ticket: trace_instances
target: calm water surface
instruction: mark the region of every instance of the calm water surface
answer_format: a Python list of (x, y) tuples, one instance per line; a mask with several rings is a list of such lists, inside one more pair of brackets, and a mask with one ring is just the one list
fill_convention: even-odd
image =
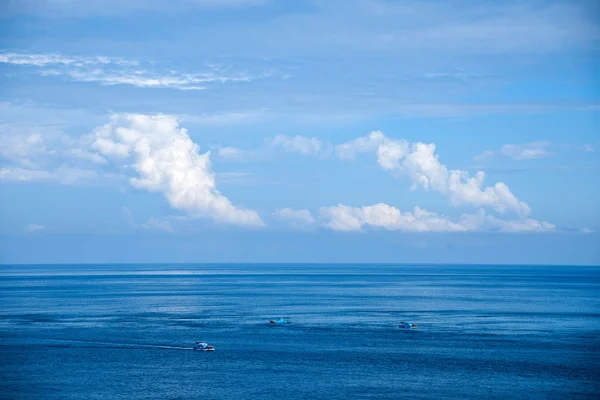
[[(435, 266), (375, 265), (94, 265), (0, 266), (0, 396), (4, 399), (287, 399), (472, 398), (573, 399), (598, 398), (600, 386), (600, 267)], [(189, 351), (194, 342), (204, 340), (217, 347), (214, 353)], [(285, 326), (269, 326), (268, 319), (285, 316), (294, 322)], [(402, 330), (397, 327), (400, 321), (418, 322), (418, 330)]]

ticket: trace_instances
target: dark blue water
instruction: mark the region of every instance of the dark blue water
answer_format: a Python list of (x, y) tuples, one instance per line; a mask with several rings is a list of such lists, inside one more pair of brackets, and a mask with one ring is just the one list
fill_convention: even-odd
[[(587, 267), (323, 265), (113, 265), (71, 266), (0, 266), (0, 392), (3, 399), (308, 399), (451, 398), (496, 399), (552, 399), (597, 398), (600, 390), (600, 267)], [(206, 353), (188, 350), (196, 340), (215, 345), (216, 352)], [(269, 326), (268, 319), (285, 316), (294, 322), (284, 326)], [(397, 326), (401, 320), (420, 324), (417, 330), (401, 330)]]

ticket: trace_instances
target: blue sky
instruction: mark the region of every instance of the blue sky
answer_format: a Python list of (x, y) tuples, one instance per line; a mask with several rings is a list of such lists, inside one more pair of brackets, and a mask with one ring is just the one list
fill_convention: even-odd
[(599, 264), (600, 233), (599, 169), (600, 133), (600, 38), (599, 7), (596, 1), (395, 1), (371, 0), (325, 1), (226, 0), (132, 1), (9, 0), (0, 12), (0, 263), (108, 262), (391, 262)]

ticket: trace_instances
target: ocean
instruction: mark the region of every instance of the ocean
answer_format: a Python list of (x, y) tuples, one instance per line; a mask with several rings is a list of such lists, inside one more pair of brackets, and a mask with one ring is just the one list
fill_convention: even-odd
[[(561, 266), (366, 265), (298, 264), (164, 264), (154, 265), (0, 265), (0, 398), (5, 399), (368, 399), (582, 399), (600, 398), (600, 267)], [(214, 352), (190, 351), (195, 341), (204, 341), (216, 348)], [(279, 317), (291, 319), (291, 324), (275, 326), (267, 321)], [(418, 323), (418, 329), (399, 329), (400, 321)]]

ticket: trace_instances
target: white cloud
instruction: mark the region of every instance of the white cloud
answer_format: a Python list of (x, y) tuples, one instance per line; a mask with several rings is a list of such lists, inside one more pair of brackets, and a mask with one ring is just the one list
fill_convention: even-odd
[(273, 215), (277, 220), (289, 223), (292, 227), (299, 228), (305, 228), (313, 225), (315, 221), (312, 215), (308, 210), (304, 209), (300, 210), (296, 210), (289, 208), (282, 208), (284, 209), (279, 209), (274, 212)]
[(345, 160), (353, 160), (357, 153), (363, 153), (376, 152), (381, 144), (387, 141), (387, 139), (381, 131), (375, 131), (365, 137), (361, 137), (349, 142), (342, 144), (336, 146), (336, 153), (339, 158)]
[(123, 206), (121, 209), (126, 222), (129, 227), (135, 230), (150, 231), (155, 231), (171, 233), (177, 232), (173, 225), (173, 223), (188, 221), (188, 217), (179, 215), (169, 216), (162, 218), (149, 218), (145, 223), (137, 223), (132, 212), (128, 207)]
[(494, 157), (495, 153), (494, 151), (487, 150), (474, 157), (474, 161), (478, 162), (482, 162), (492, 158)]
[(100, 155), (81, 148), (72, 148), (65, 152), (68, 156), (73, 158), (90, 161), (95, 164), (105, 164), (108, 162), (105, 158)]
[(463, 226), (453, 222), (447, 218), (431, 212), (425, 211), (416, 206), (413, 212), (402, 212), (398, 209), (383, 203), (379, 203), (371, 206), (355, 207), (351, 207), (341, 204), (334, 207), (324, 207), (320, 209), (320, 215), (324, 222), (324, 226), (333, 230), (342, 231), (360, 231), (364, 225), (392, 230), (420, 232), (426, 232), (430, 231), (441, 232), (449, 232), (464, 231), (468, 229)]
[(269, 76), (269, 74), (261, 74), (254, 76), (242, 73), (234, 74), (225, 73), (216, 67), (212, 67), (206, 72), (182, 72), (169, 69), (161, 70), (156, 63), (151, 63), (112, 57), (98, 56), (94, 57), (72, 56), (57, 54), (9, 53), (0, 53), (0, 63), (34, 68), (41, 76), (63, 76), (77, 82), (92, 82), (107, 86), (118, 85), (130, 85), (143, 88), (170, 88), (182, 90), (197, 90), (206, 89), (208, 84), (221, 84), (233, 82), (248, 82)]
[(226, 197), (217, 190), (214, 175), (212, 171), (209, 152), (200, 154), (198, 146), (190, 139), (186, 129), (180, 128), (175, 117), (163, 115), (120, 114), (112, 116), (110, 122), (96, 129), (93, 147), (106, 157), (110, 157), (125, 166), (132, 162), (130, 166), (140, 176), (130, 178), (130, 184), (136, 188), (163, 193), (172, 207), (188, 212), (193, 217), (210, 217), (219, 222), (250, 226), (264, 226), (263, 222), (256, 211), (237, 207)]
[(427, 190), (434, 190), (448, 197), (452, 205), (469, 204), (478, 207), (484, 206), (492, 208), (501, 213), (510, 210), (522, 216), (529, 214), (531, 210), (527, 204), (517, 199), (505, 183), (499, 182), (492, 186), (484, 187), (485, 172), (479, 171), (472, 177), (467, 171), (457, 170), (450, 170), (439, 161), (435, 144), (415, 143), (409, 145), (406, 141), (387, 138), (383, 133), (376, 131), (367, 136), (337, 146), (336, 150), (339, 157), (343, 159), (352, 159), (357, 152), (376, 152), (378, 163), (382, 169), (408, 177), (412, 182), (412, 190), (421, 187)]
[(508, 157), (518, 160), (525, 160), (543, 158), (549, 157), (554, 154), (544, 150), (550, 144), (546, 142), (536, 142), (523, 145), (514, 145), (508, 144), (503, 146), (501, 150), (501, 155)]
[(519, 200), (510, 190), (506, 184), (502, 182), (498, 182), (493, 186), (489, 186), (482, 189), (485, 173), (481, 171), (476, 172), (475, 177), (470, 177), (468, 172), (457, 170), (451, 170), (448, 185), (448, 195), (452, 204), (456, 205), (467, 204), (490, 207), (503, 214), (507, 210), (513, 211), (522, 216), (528, 215), (531, 211), (530, 207), (524, 202)]
[(503, 220), (487, 214), (481, 209), (475, 214), (465, 214), (455, 221), (447, 217), (415, 207), (413, 212), (401, 212), (398, 208), (381, 203), (370, 206), (352, 207), (341, 204), (333, 207), (324, 207), (320, 209), (320, 215), (324, 227), (338, 231), (361, 231), (366, 226), (396, 231), (419, 232), (454, 232), (477, 231), (522, 232), (551, 232), (555, 230), (555, 226), (547, 222), (524, 218), (513, 220)]
[(27, 231), (32, 233), (37, 232), (44, 230), (45, 230), (45, 226), (44, 225), (36, 224), (27, 224), (25, 228)]
[(103, 65), (135, 66), (139, 64), (137, 61), (127, 60), (122, 58), (110, 57), (103, 57), (99, 56), (95, 57), (71, 56), (48, 53), (44, 54), (28, 53), (22, 53), (6, 52), (0, 54), (0, 63), (19, 65), (42, 67), (53, 65), (61, 65), (75, 67), (79, 67)]
[(224, 126), (225, 125), (241, 125), (256, 122), (262, 119), (267, 118), (268, 114), (266, 109), (260, 109), (256, 110), (234, 111), (207, 114), (194, 115), (186, 114), (178, 116), (180, 120), (185, 123), (191, 123), (199, 125)]
[(89, 151), (90, 139), (87, 135), (77, 137), (71, 136), (64, 132), (60, 124), (55, 122), (42, 123), (28, 120), (26, 115), (19, 121), (4, 121), (5, 116), (2, 112), (0, 126), (0, 158), (11, 162), (16, 166), (31, 169), (42, 169), (58, 162), (63, 163), (67, 161), (72, 162), (80, 162), (84, 164), (107, 164), (106, 159), (98, 154)]
[(91, 137), (87, 135), (77, 137), (71, 136), (64, 132), (60, 124), (55, 122), (49, 123), (42, 123), (24, 118), (21, 122), (10, 121), (10, 117), (5, 119), (10, 122), (0, 122), (0, 163), (0, 180), (11, 181), (45, 181), (58, 182), (64, 184), (74, 184), (104, 181), (117, 178), (114, 174), (101, 172), (98, 166), (107, 164), (107, 160), (97, 153), (90, 151)]
[(595, 149), (592, 145), (588, 144), (584, 144), (584, 151), (587, 152), (594, 152), (595, 150)]
[(555, 225), (545, 221), (540, 221), (528, 218), (520, 220), (502, 220), (492, 216), (487, 216), (487, 222), (493, 226), (498, 228), (501, 232), (546, 232), (555, 230)]
[(466, 214), (461, 217), (461, 223), (471, 230), (491, 230), (508, 233), (527, 232), (551, 232), (556, 231), (556, 226), (548, 222), (536, 220), (528, 218), (522, 218), (514, 220), (503, 220), (491, 215), (486, 215), (485, 211), (480, 210), (475, 214)]
[(154, 218), (150, 218), (146, 223), (142, 225), (142, 228), (149, 230), (161, 231), (171, 233), (175, 232), (174, 231), (169, 221), (167, 220), (163, 220)]
[(47, 170), (37, 169), (32, 169), (17, 167), (6, 167), (0, 168), (0, 181), (15, 181), (19, 182), (38, 181), (57, 182), (65, 185), (96, 184), (104, 180), (109, 180), (118, 179), (118, 176), (111, 174), (107, 174), (100, 176), (97, 171), (89, 169), (84, 169), (76, 167), (65, 166), (61, 166), (56, 168), (52, 168)]
[(304, 155), (327, 155), (329, 151), (329, 147), (326, 143), (315, 137), (310, 138), (298, 135), (293, 137), (289, 137), (285, 135), (278, 135), (266, 142), (273, 147), (278, 147), (291, 152), (297, 152)]
[(247, 161), (253, 159), (257, 155), (256, 152), (232, 147), (217, 147), (217, 153), (220, 158), (231, 161)]
[(287, 152), (293, 152), (309, 156), (328, 157), (332, 151), (332, 145), (315, 137), (310, 138), (298, 135), (293, 137), (282, 135), (278, 135), (274, 137), (264, 140), (262, 147), (256, 150), (246, 150), (229, 146), (221, 147), (217, 147), (218, 157), (231, 161), (254, 161), (264, 159), (268, 157), (277, 149), (282, 149)]
[(39, 133), (21, 134), (14, 134), (6, 124), (0, 124), (0, 129), (2, 133), (0, 136), (0, 157), (14, 162), (19, 165), (27, 167), (35, 167), (35, 158), (46, 151), (46, 150), (42, 137)]
[(494, 151), (488, 150), (473, 158), (475, 161), (480, 162), (496, 157), (505, 157), (517, 160), (527, 160), (545, 158), (555, 155), (546, 149), (552, 144), (543, 140), (538, 142), (534, 142), (522, 144), (509, 144), (503, 145), (501, 149)]

